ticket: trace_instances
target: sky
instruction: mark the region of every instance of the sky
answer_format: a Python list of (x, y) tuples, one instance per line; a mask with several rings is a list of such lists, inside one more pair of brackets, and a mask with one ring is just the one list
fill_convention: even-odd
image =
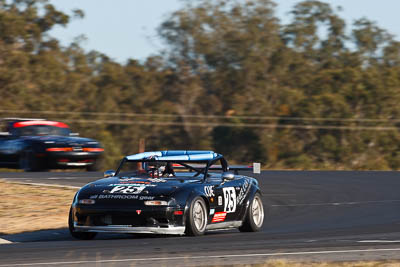
[[(78, 36), (84, 35), (87, 39), (80, 44), (87, 51), (96, 50), (123, 64), (129, 59), (144, 60), (151, 55), (154, 55), (163, 48), (163, 44), (157, 37), (157, 27), (173, 12), (180, 9), (183, 5), (182, 0), (49, 0), (58, 9), (69, 14), (72, 10), (78, 8), (84, 11), (85, 15), (84, 19), (75, 19), (65, 27), (57, 26), (49, 34), (60, 40), (62, 45), (67, 46)], [(400, 7), (400, 0), (321, 0), (335, 7), (340, 6), (344, 9), (338, 13), (350, 25), (357, 19), (364, 17), (376, 22), (380, 27), (395, 35), (395, 39), (400, 40), (400, 20), (398, 19)], [(284, 23), (290, 23), (289, 11), (300, 0), (275, 0), (277, 17)]]

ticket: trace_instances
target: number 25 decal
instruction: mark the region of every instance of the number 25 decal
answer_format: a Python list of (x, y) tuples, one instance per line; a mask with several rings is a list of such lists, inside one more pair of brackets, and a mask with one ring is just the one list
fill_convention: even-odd
[(145, 186), (116, 186), (110, 191), (110, 193), (114, 193), (131, 194), (140, 194), (145, 188)]
[(236, 211), (236, 193), (234, 187), (226, 187), (228, 188), (223, 188), (224, 200), (224, 211), (228, 213), (232, 213)]

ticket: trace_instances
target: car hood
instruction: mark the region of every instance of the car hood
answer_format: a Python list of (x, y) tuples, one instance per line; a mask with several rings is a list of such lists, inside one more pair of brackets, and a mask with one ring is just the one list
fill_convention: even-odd
[(169, 196), (179, 189), (189, 184), (200, 183), (199, 179), (190, 180), (192, 179), (166, 178), (145, 178), (127, 177), (123, 178), (115, 177), (110, 177), (92, 182), (81, 189), (80, 194), (81, 197), (89, 197), (95, 195), (130, 195), (153, 196)]

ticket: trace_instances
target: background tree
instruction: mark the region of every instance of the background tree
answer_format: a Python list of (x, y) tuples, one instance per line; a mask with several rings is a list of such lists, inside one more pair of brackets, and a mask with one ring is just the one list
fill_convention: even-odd
[(132, 59), (123, 65), (96, 51), (84, 52), (78, 40), (65, 47), (47, 33), (56, 25), (66, 26), (72, 18), (82, 18), (84, 13), (78, 9), (67, 15), (59, 11), (45, 0), (0, 0), (0, 110), (2, 116), (43, 117), (67, 122), (82, 135), (99, 139), (106, 149), (105, 168), (113, 167), (123, 155), (136, 153), (141, 138), (145, 138), (147, 150), (173, 149), (211, 149), (226, 154), (227, 158), (239, 163), (262, 161), (268, 168), (325, 169), (399, 169), (400, 137), (399, 133), (400, 97), (400, 43), (391, 34), (366, 18), (360, 18), (348, 27), (340, 15), (340, 11), (321, 1), (309, 0), (298, 3), (291, 12), (291, 22), (284, 26), (275, 15), (275, 3), (271, 0), (208, 0), (184, 1), (183, 7), (170, 15), (159, 27), (158, 32), (165, 44), (164, 50), (142, 62)]

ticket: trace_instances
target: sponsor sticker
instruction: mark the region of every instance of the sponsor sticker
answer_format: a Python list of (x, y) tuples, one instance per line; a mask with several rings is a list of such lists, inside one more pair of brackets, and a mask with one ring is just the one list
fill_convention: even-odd
[(145, 187), (155, 187), (158, 185), (150, 184), (146, 184), (135, 182), (133, 183), (128, 183), (130, 184), (122, 183), (114, 184), (110, 184), (107, 186), (113, 186), (111, 187), (120, 186), (128, 186)]
[(250, 184), (248, 179), (245, 179), (243, 186), (240, 189), (239, 193), (237, 197), (237, 204), (240, 205), (242, 204), (246, 196), (249, 191), (250, 187)]
[(204, 191), (206, 196), (209, 197), (213, 197), (215, 196), (214, 192), (213, 188), (214, 190), (213, 186), (204, 186)]
[(98, 199), (137, 199), (140, 197), (137, 195), (105, 195), (103, 194), (98, 196)]
[(147, 179), (148, 181), (156, 183), (163, 183), (167, 182), (167, 180), (159, 178), (151, 178)]
[(223, 205), (223, 203), (222, 196), (218, 196), (218, 204), (219, 206)]
[(139, 200), (154, 200), (155, 196), (141, 196), (140, 195)]
[(155, 196), (143, 196), (127, 194), (114, 194), (116, 195), (100, 194), (102, 195), (98, 195), (98, 199), (111, 199), (128, 200), (154, 200)]
[(119, 184), (149, 184), (152, 182), (142, 181), (120, 181)]
[(215, 209), (210, 209), (210, 215), (213, 215), (215, 213)]
[(221, 222), (223, 222), (225, 220), (227, 213), (225, 212), (216, 212), (213, 217), (212, 219), (212, 223)]
[(119, 180), (122, 181), (120, 180), (127, 181), (132, 181), (143, 180), (143, 178), (137, 177), (132, 177), (122, 176), (124, 177), (120, 177)]

